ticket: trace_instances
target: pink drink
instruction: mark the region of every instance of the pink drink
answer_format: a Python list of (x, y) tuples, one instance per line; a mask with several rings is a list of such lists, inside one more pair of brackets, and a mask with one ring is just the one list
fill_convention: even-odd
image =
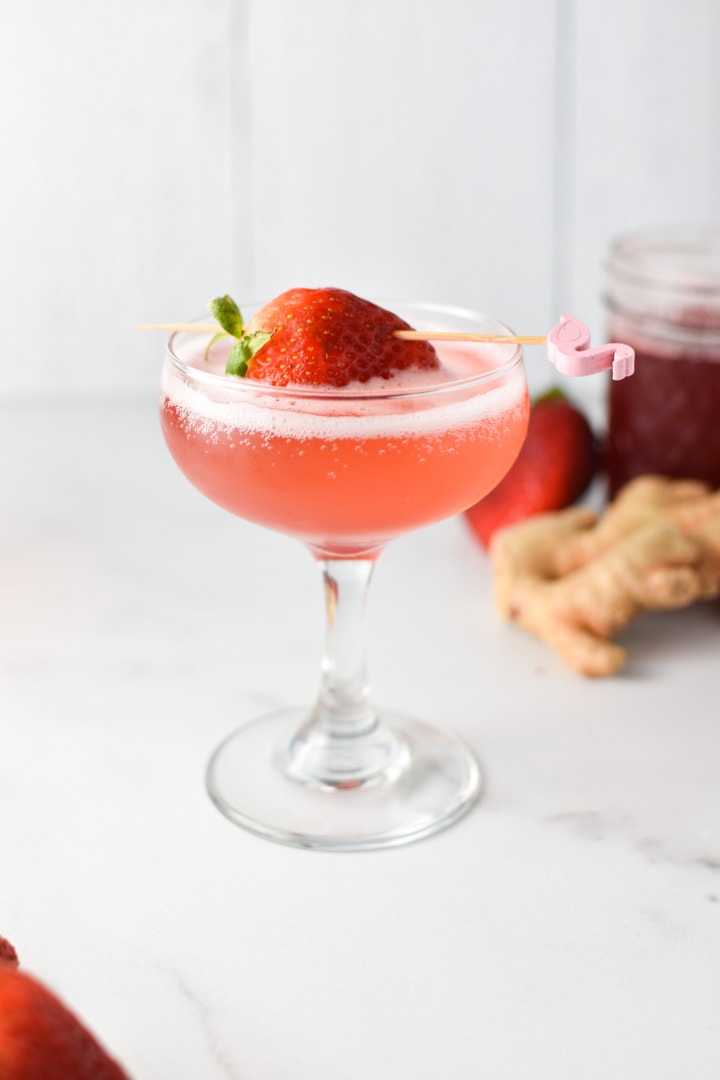
[(483, 379), (479, 376), (500, 366), (509, 354), (454, 345), (437, 346), (442, 372), (407, 372), (390, 382), (361, 384), (346, 391), (280, 391), (254, 381), (212, 374), (224, 370), (221, 349), (209, 368), (201, 351), (184, 359), (186, 370), (168, 365), (163, 385), (161, 420), (165, 439), (176, 462), (190, 481), (210, 499), (242, 518), (295, 537), (309, 546), (318, 557), (374, 557), (391, 538), (456, 514), (487, 494), (510, 468), (524, 439), (530, 408), (521, 364), (509, 365), (504, 373)]
[[(513, 344), (439, 346), (441, 370), (406, 370), (383, 382), (380, 378), (340, 389), (296, 387), (276, 388), (259, 380), (224, 375), (226, 349), (217, 343), (205, 358), (207, 341), (190, 332), (172, 336), (163, 367), (161, 422), (170, 451), (186, 476), (205, 495), (236, 515), (300, 539), (321, 562), (327, 611), (327, 636), (319, 691), (313, 708), (282, 708), (242, 726), (217, 748), (207, 768), (207, 787), (214, 802), (230, 820), (264, 837), (297, 846), (337, 851), (367, 850), (410, 842), (450, 825), (472, 806), (481, 789), (480, 772), (472, 752), (450, 732), (374, 706), (367, 680), (364, 612), (374, 560), (386, 542), (404, 533), (462, 511), (496, 485), (514, 461), (525, 436), (529, 407), (521, 350)], [(397, 313), (411, 325), (464, 334), (508, 334), (504, 326), (484, 316), (451, 308), (414, 304)], [(341, 347), (352, 349), (352, 332)]]

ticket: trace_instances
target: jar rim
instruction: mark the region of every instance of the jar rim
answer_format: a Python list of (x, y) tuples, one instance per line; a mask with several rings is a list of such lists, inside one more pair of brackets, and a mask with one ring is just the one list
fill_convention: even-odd
[(660, 293), (667, 293), (720, 306), (720, 225), (671, 225), (629, 230), (620, 234), (611, 242), (606, 270), (612, 280)]

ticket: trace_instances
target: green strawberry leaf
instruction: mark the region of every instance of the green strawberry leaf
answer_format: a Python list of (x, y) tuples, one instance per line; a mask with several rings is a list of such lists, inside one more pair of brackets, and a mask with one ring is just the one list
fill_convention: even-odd
[(567, 396), (562, 388), (558, 386), (552, 386), (533, 398), (532, 403), (534, 406), (543, 402), (552, 401), (563, 401), (567, 400)]
[(254, 333), (242, 336), (233, 347), (226, 362), (226, 374), (245, 376), (248, 368), (249, 362), (257, 352), (273, 335), (267, 332), (258, 331)]
[(231, 350), (226, 363), (226, 374), (245, 376), (250, 361), (256, 353), (272, 336), (271, 332), (258, 331), (249, 334), (245, 332), (243, 319), (239, 307), (230, 296), (224, 295), (208, 302), (207, 307), (223, 329), (212, 337), (206, 348), (205, 357), (207, 361), (210, 349), (219, 340), (228, 336), (236, 337), (237, 341)]
[(246, 354), (243, 341), (239, 339), (232, 349), (228, 357), (225, 370), (226, 374), (241, 376), (246, 376), (249, 359)]
[(207, 305), (208, 309), (216, 319), (226, 333), (237, 338), (242, 336), (244, 329), (244, 324), (239, 307), (229, 295), (213, 298)]

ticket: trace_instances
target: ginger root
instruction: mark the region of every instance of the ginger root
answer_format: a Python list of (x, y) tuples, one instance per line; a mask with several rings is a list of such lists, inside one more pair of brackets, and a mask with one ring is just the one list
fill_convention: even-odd
[(626, 650), (611, 640), (628, 622), (645, 612), (679, 608), (720, 595), (720, 491), (713, 492), (702, 483), (646, 475), (627, 484), (600, 518), (588, 508), (575, 508), (543, 515), (498, 532), (491, 547), (496, 605), (502, 615), (545, 641), (572, 669), (586, 676), (608, 676), (621, 668), (627, 659)]

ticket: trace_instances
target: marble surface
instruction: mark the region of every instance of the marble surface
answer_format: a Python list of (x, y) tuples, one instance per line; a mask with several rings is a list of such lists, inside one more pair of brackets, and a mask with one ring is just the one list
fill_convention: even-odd
[(5, 407), (0, 425), (3, 466), (0, 506), (0, 828), (2, 835), (0, 933), (14, 941), (24, 965), (61, 993), (138, 1080), (299, 1080), (484, 1077), (495, 1080), (715, 1079), (720, 1073), (720, 722), (718, 706), (720, 621), (716, 607), (643, 619), (624, 635), (633, 661), (619, 678), (591, 683), (569, 673), (543, 646), (500, 622), (492, 610), (487, 562), (457, 519), (398, 541), (381, 558), (373, 583), (371, 673), (379, 702), (447, 724), (474, 747), (486, 773), (484, 798), (465, 820), (432, 839), (389, 852), (333, 856), (284, 848), (242, 832), (215, 811), (202, 786), (205, 761), (220, 739), (239, 724), (278, 704), (310, 701), (315, 691), (324, 630), (319, 570), (299, 545), (228, 517), (192, 490), (170, 462), (157, 427), (154, 401), (59, 408)]

